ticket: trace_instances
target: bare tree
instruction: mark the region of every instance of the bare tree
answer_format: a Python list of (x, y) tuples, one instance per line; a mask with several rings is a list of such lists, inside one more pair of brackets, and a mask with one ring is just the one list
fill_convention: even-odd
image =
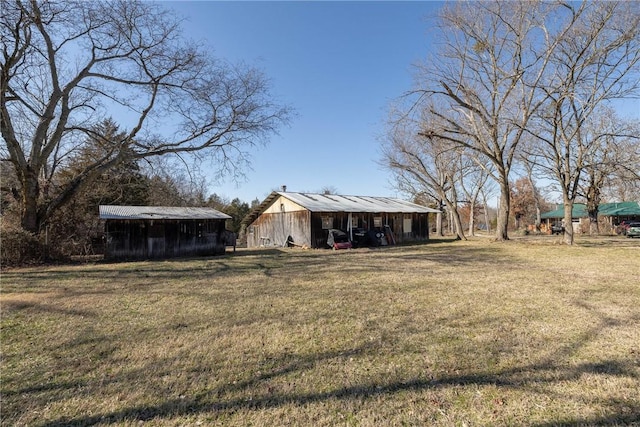
[(598, 218), (599, 206), (603, 198), (603, 192), (606, 182), (617, 176), (624, 176), (627, 181), (640, 182), (640, 164), (638, 158), (640, 153), (637, 147), (640, 141), (640, 127), (635, 123), (621, 119), (611, 108), (604, 108), (597, 111), (584, 125), (584, 132), (593, 145), (585, 162), (584, 175), (580, 182), (579, 193), (585, 200), (590, 222), (590, 234), (596, 234), (600, 233)]
[(496, 185), (494, 181), (488, 180), (480, 189), (480, 195), (482, 200), (483, 206), (483, 213), (485, 224), (485, 228), (489, 233), (491, 230), (491, 225), (490, 210), (488, 202), (490, 197), (495, 194), (496, 190)]
[[(604, 199), (620, 201), (636, 201), (640, 200), (640, 145), (636, 140), (630, 139), (617, 145), (616, 149), (625, 154), (626, 161), (619, 163), (622, 167), (615, 168), (611, 175), (607, 176), (603, 184), (602, 193)], [(635, 127), (640, 128), (640, 124), (636, 123)], [(635, 135), (640, 135), (640, 130), (638, 130)]]
[(331, 195), (335, 195), (339, 194), (337, 187), (330, 185), (324, 185), (319, 192), (320, 194)]
[[(434, 127), (422, 129), (422, 134), (427, 138), (439, 138), (475, 151), (489, 159), (493, 165), (493, 179), (501, 186), (496, 235), (497, 240), (508, 240), (508, 223), (510, 203), (509, 176), (520, 141), (533, 113), (542, 104), (537, 89), (549, 61), (554, 42), (539, 29), (545, 27), (544, 16), (558, 6), (550, 3), (524, 1), (494, 2), (457, 2), (443, 10), (441, 17), (441, 32), (444, 46), (437, 56), (423, 66), (414, 93), (420, 96), (414, 109), (431, 108), (431, 113), (441, 118)], [(421, 104), (428, 99), (426, 107)]]
[[(565, 149), (581, 139), (580, 128), (595, 106), (610, 99), (627, 96), (638, 87), (637, 59), (640, 54), (638, 43), (638, 8), (635, 2), (582, 2), (578, 3), (531, 1), (456, 2), (442, 10), (440, 25), (443, 46), (420, 70), (413, 96), (414, 101), (407, 114), (427, 109), (441, 120), (428, 122), (432, 126), (420, 130), (424, 138), (437, 138), (476, 151), (490, 160), (494, 167), (494, 180), (501, 186), (496, 235), (497, 240), (507, 240), (510, 200), (509, 177), (522, 142), (532, 134), (540, 137), (536, 145), (545, 145), (542, 149), (564, 190), (566, 215), (570, 221), (572, 204), (580, 173), (574, 173), (575, 167), (565, 162), (577, 158)], [(566, 243), (573, 242), (572, 230), (567, 228)]]
[(533, 198), (535, 210), (535, 228), (538, 233), (541, 229), (541, 221), (542, 207), (543, 199), (540, 193), (534, 180), (533, 171), (533, 166), (529, 163), (525, 163), (525, 167), (527, 172), (527, 179), (532, 190), (533, 194)]
[[(552, 58), (553, 65), (540, 88), (544, 90), (546, 101), (545, 108), (538, 110), (537, 125), (529, 127), (530, 133), (541, 141), (537, 153), (543, 167), (557, 182), (561, 190), (564, 204), (564, 222), (571, 225), (573, 204), (580, 193), (580, 185), (583, 174), (597, 156), (601, 142), (607, 140), (608, 132), (592, 134), (587, 125), (597, 112), (599, 107), (611, 100), (637, 94), (640, 84), (638, 77), (640, 61), (640, 9), (635, 2), (584, 2), (564, 4), (566, 19), (571, 23), (563, 37), (559, 39)], [(574, 232), (573, 227), (565, 227), (564, 243), (573, 244)], [(597, 195), (591, 194), (591, 199), (596, 203)]]
[(146, 158), (144, 164), (143, 171), (147, 177), (149, 182), (149, 186), (148, 190), (149, 196), (148, 204), (152, 206), (202, 206), (207, 204), (207, 180), (197, 166), (191, 168), (177, 162), (175, 162), (163, 155), (162, 157)]
[[(392, 120), (391, 130), (382, 148), (382, 157), (381, 164), (392, 172), (396, 179), (396, 184), (399, 190), (415, 196), (425, 194), (431, 199), (445, 205), (455, 228), (458, 239), (466, 239), (457, 206), (458, 200), (456, 182), (460, 177), (459, 163), (460, 150), (448, 142), (437, 138), (423, 139), (415, 129), (416, 124), (408, 120)], [(424, 121), (431, 120), (425, 117)]]
[[(220, 174), (237, 174), (248, 159), (252, 145), (266, 142), (266, 138), (289, 119), (288, 108), (275, 104), (271, 99), (268, 82), (260, 71), (244, 65), (237, 66), (215, 59), (196, 43), (188, 41), (181, 35), (179, 21), (157, 3), (120, 0), (105, 2), (63, 0), (59, 1), (16, 0), (1, 2), (2, 62), (0, 66), (0, 109), (2, 144), (2, 159), (11, 163), (17, 178), (22, 227), (37, 233), (43, 224), (82, 187), (110, 168), (124, 161), (166, 155), (197, 156), (199, 161), (209, 161)], [(97, 158), (54, 195), (47, 188), (57, 172), (88, 137), (100, 137), (91, 131), (93, 125), (112, 115), (115, 110), (128, 119), (128, 123), (117, 123), (128, 130), (119, 141), (104, 141), (104, 155)]]
[(532, 190), (532, 196), (535, 212), (535, 220), (534, 224), (537, 232), (541, 232), (541, 220), (542, 208), (544, 203), (544, 199), (536, 184), (536, 156), (534, 147), (538, 141), (532, 138), (525, 138), (522, 144), (522, 147), (517, 156), (517, 160), (522, 166), (526, 175), (529, 185)]
[(458, 184), (469, 205), (469, 216), (468, 233), (471, 237), (475, 235), (475, 213), (478, 200), (480, 197), (482, 189), (486, 186), (492, 172), (492, 164), (485, 157), (471, 150), (466, 149), (460, 152), (458, 159), (459, 163), (460, 178)]

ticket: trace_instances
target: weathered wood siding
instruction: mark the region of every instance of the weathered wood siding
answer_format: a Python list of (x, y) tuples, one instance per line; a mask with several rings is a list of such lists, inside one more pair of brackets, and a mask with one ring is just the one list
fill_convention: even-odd
[[(286, 207), (284, 212), (274, 209), (267, 210), (256, 219), (247, 229), (247, 247), (274, 246), (286, 246), (287, 238), (291, 237), (296, 245), (306, 245), (313, 248), (327, 248), (328, 229), (333, 228), (347, 231), (349, 214), (345, 212), (320, 212), (312, 213), (306, 210), (287, 212)], [(353, 227), (368, 230), (375, 229), (377, 224), (376, 218), (380, 219), (380, 228), (388, 224), (394, 234), (397, 243), (425, 240), (429, 239), (428, 214), (424, 213), (399, 214), (373, 213), (352, 213)], [(410, 231), (404, 230), (405, 219), (411, 223)]]
[(133, 259), (166, 258), (196, 255), (200, 256), (221, 254), (225, 252), (225, 247), (219, 237), (224, 230), (225, 220), (107, 220), (105, 227), (106, 232), (105, 253), (105, 259)]
[(260, 215), (247, 229), (247, 247), (276, 246), (281, 247), (286, 246), (287, 240), (290, 236), (295, 244), (311, 246), (310, 226), (310, 212), (305, 210), (301, 210), (290, 212), (282, 212), (274, 211)]

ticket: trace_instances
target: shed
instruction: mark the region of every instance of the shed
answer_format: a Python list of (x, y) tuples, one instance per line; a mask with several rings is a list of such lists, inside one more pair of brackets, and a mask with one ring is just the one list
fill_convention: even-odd
[(297, 245), (305, 245), (312, 248), (327, 248), (327, 239), (330, 229), (338, 229), (346, 232), (353, 242), (365, 233), (375, 232), (382, 236), (381, 244), (425, 240), (429, 239), (429, 214), (441, 213), (440, 211), (396, 198), (288, 192), (273, 192), (243, 220), (247, 234), (247, 247), (274, 246), (284, 246), (291, 242)]
[(100, 219), (105, 221), (105, 259), (132, 259), (167, 258), (184, 256), (220, 254), (226, 252), (223, 237), (225, 229), (225, 221), (232, 217), (212, 208), (204, 207), (177, 207), (131, 206), (99, 205)]

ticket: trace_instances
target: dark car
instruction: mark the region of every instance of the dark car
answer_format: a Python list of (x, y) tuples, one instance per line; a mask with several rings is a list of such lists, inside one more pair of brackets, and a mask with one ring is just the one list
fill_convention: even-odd
[(640, 237), (640, 222), (630, 222), (629, 224), (628, 222), (628, 227), (626, 230), (626, 236), (630, 238), (639, 237)]
[(551, 226), (551, 233), (554, 234), (563, 234), (565, 230), (565, 227), (560, 223), (556, 223)]
[(356, 248), (369, 246), (369, 238), (367, 230), (360, 228), (353, 228), (352, 233), (353, 238), (352, 239), (352, 245)]

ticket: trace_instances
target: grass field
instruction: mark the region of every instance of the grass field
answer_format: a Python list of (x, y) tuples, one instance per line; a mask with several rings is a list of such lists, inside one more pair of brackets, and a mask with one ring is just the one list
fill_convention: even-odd
[(478, 238), (467, 242), (443, 241), (420, 245), (344, 251), (285, 249), (250, 251), (214, 258), (128, 263), (101, 263), (8, 270), (1, 277), (1, 423), (6, 426), (137, 425), (372, 426), (391, 425), (480, 426), (506, 425), (523, 426), (640, 425), (640, 242), (627, 239), (578, 239), (574, 248), (558, 244), (558, 237), (516, 239), (503, 243)]

